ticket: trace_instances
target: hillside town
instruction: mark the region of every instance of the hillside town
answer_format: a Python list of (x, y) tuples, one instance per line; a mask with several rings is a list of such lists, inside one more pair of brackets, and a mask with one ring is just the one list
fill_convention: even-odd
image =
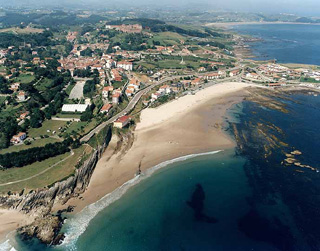
[[(258, 13), (231, 13), (218, 10), (200, 10), (200, 6), (177, 10), (171, 5), (143, 9), (137, 8), (121, 7), (122, 3), (115, 2), (116, 7), (82, 9), (84, 1), (73, 1), (75, 6), (62, 8), (23, 8), (15, 5), (0, 9), (0, 220), (0, 236), (18, 228), (18, 243), (37, 246), (34, 250), (47, 250), (50, 246), (63, 244), (89, 228), (89, 221), (107, 205), (112, 203), (135, 185), (130, 192), (141, 192), (138, 196), (132, 196), (134, 203), (143, 201), (150, 190), (160, 188), (164, 202), (172, 187), (179, 189), (179, 214), (167, 213), (175, 201), (161, 203), (161, 196), (150, 196), (149, 211), (171, 221), (184, 222), (180, 216), (187, 218), (192, 229), (217, 229), (221, 236), (220, 228), (225, 222), (219, 213), (229, 210), (236, 230), (244, 239), (243, 243), (254, 241), (253, 249), (263, 247), (269, 242), (277, 248), (291, 250), (292, 240), (287, 228), (295, 219), (286, 200), (298, 198), (296, 215), (302, 219), (293, 229), (298, 232), (300, 227), (310, 224), (300, 209), (309, 203), (302, 203), (307, 196), (315, 197), (319, 168), (313, 158), (317, 154), (300, 137), (309, 136), (312, 141), (317, 132), (316, 120), (320, 89), (320, 66), (276, 59), (261, 52), (261, 58), (255, 57), (255, 46), (264, 42), (262, 37), (242, 33), (229, 23), (252, 22), (256, 25), (266, 27), (264, 22), (270, 22), (271, 27), (283, 27), (283, 22), (303, 23), (305, 18), (289, 14), (270, 15)], [(122, 223), (117, 236), (141, 240), (135, 228)], [(182, 182), (160, 177), (168, 174), (157, 170), (168, 165), (176, 167), (173, 171)], [(112, 214), (121, 212), (116, 221), (127, 220), (120, 205), (121, 197), (111, 208)], [(296, 41), (278, 40), (274, 37), (267, 50), (276, 44), (275, 40), (295, 46), (302, 45)], [(143, 212), (144, 206), (130, 207), (130, 222), (135, 214)], [(300, 185), (311, 192), (306, 196), (294, 189), (292, 184)], [(150, 177), (154, 171), (157, 185), (146, 182), (138, 182)], [(214, 196), (228, 195), (228, 204), (223, 196), (218, 208)], [(235, 203), (239, 203), (239, 215), (233, 215)], [(177, 242), (177, 249), (188, 249), (183, 243)], [(211, 203), (218, 210), (212, 213), (207, 206)], [(303, 242), (305, 237), (302, 232), (295, 240)], [(311, 17), (312, 25), (320, 22), (316, 17)], [(217, 193), (216, 187), (221, 187), (226, 193)], [(75, 221), (81, 225), (81, 229), (72, 225)], [(160, 249), (169, 249), (159, 241)], [(75, 231), (71, 238), (66, 231)], [(312, 205), (316, 217), (316, 205)], [(258, 234), (255, 228), (263, 229)], [(216, 186), (210, 191), (211, 184)]]
[[(58, 119), (62, 121), (76, 123), (73, 121), (84, 122), (95, 121), (94, 125), (84, 125), (90, 130), (102, 121), (107, 120), (129, 104), (137, 93), (143, 92), (146, 87), (154, 85), (152, 89), (141, 96), (141, 103), (144, 107), (157, 105), (182, 95), (193, 93), (209, 83), (227, 79), (259, 83), (271, 87), (285, 86), (287, 84), (297, 84), (313, 87), (317, 87), (320, 82), (320, 71), (302, 68), (293, 68), (274, 63), (258, 63), (253, 67), (243, 61), (238, 59), (219, 47), (201, 43), (194, 43), (189, 37), (176, 35), (172, 33), (164, 34), (171, 39), (171, 44), (153, 40), (157, 35), (144, 28), (141, 24), (103, 25), (92, 32), (88, 31), (83, 34), (73, 31), (69, 31), (62, 40), (66, 41), (70, 51), (60, 53), (56, 50), (46, 56), (45, 46), (26, 43), (17, 46), (13, 45), (0, 49), (1, 99), (2, 113), (9, 113), (16, 117), (16, 122), (20, 129), (16, 130), (2, 145), (9, 148), (10, 144), (18, 145), (27, 142), (38, 142), (35, 138), (28, 137), (28, 129), (40, 127), (44, 121)], [(55, 91), (38, 104), (33, 104), (42, 93), (46, 92), (49, 88)], [(154, 83), (169, 76), (180, 76), (159, 86)], [(66, 134), (61, 128), (56, 135), (49, 135), (55, 138), (65, 138), (70, 135), (70, 131)], [(110, 40), (110, 32), (115, 35), (124, 41), (115, 43)], [(136, 46), (131, 46), (130, 40), (136, 36), (141, 43)], [(58, 41), (53, 47), (60, 46)], [(80, 131), (71, 132), (81, 135)], [(122, 45), (128, 39), (128, 44)]]

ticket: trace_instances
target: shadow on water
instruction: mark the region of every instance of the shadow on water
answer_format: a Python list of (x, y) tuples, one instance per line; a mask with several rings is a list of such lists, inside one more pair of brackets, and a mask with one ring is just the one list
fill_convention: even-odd
[(204, 207), (205, 193), (201, 184), (197, 184), (196, 187), (196, 188), (192, 195), (191, 200), (186, 202), (188, 206), (192, 208), (194, 212), (194, 214), (195, 220), (208, 223), (216, 223), (219, 221), (213, 217), (208, 216), (203, 213)]
[(294, 250), (293, 244), (294, 242), (293, 237), (290, 232), (289, 228), (283, 225), (279, 219), (275, 218), (271, 222), (266, 218), (262, 217), (255, 209), (251, 209), (245, 216), (238, 220), (238, 224), (239, 230), (246, 234), (250, 238), (259, 241), (267, 242), (272, 244), (276, 247), (281, 250)]

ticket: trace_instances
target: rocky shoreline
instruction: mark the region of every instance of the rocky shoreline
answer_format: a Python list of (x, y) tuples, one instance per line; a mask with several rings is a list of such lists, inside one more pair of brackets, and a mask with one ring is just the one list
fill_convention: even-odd
[(111, 140), (112, 133), (110, 126), (107, 129), (106, 135), (104, 135), (104, 143), (97, 147), (87, 160), (76, 170), (74, 175), (63, 181), (58, 182), (49, 188), (39, 189), (28, 194), (19, 195), (17, 194), (2, 196), (0, 196), (0, 208), (7, 209), (12, 209), (34, 217), (35, 219), (32, 224), (21, 227), (17, 231), (22, 240), (37, 238), (42, 242), (49, 245), (57, 245), (63, 240), (64, 236), (60, 231), (64, 221), (61, 213), (72, 211), (72, 207), (69, 207), (64, 210), (59, 211), (57, 214), (53, 214), (52, 209), (57, 203), (64, 205), (70, 198), (77, 197), (84, 192), (89, 184), (92, 175), (97, 163)]

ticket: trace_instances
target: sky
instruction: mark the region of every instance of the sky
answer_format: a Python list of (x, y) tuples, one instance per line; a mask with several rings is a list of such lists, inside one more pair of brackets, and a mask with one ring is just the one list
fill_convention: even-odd
[(115, 6), (123, 5), (128, 6), (146, 5), (157, 6), (169, 5), (185, 7), (192, 6), (205, 6), (214, 9), (222, 9), (234, 11), (249, 12), (283, 13), (292, 13), (302, 15), (309, 15), (320, 16), (320, 0), (160, 0), (162, 1), (154, 0), (40, 0), (0, 0), (0, 6), (15, 5), (33, 6), (38, 7), (46, 4), (51, 5), (53, 4), (57, 6), (76, 5), (82, 4), (82, 5), (102, 7)]

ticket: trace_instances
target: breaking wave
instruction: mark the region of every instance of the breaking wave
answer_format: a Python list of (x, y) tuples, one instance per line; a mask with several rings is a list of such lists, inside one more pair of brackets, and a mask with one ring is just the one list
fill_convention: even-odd
[(156, 171), (170, 164), (183, 161), (200, 156), (211, 155), (221, 152), (223, 150), (213, 151), (204, 153), (194, 154), (187, 155), (163, 162), (151, 168), (150, 168), (140, 175), (128, 181), (118, 188), (112, 192), (106, 195), (96, 202), (87, 206), (80, 212), (71, 218), (66, 220), (65, 231), (65, 238), (63, 242), (57, 249), (70, 250), (77, 250), (76, 245), (75, 245), (79, 237), (84, 233), (90, 222), (97, 214), (112, 203), (119, 199), (126, 193), (128, 189), (139, 183), (140, 181), (145, 179), (149, 177)]

